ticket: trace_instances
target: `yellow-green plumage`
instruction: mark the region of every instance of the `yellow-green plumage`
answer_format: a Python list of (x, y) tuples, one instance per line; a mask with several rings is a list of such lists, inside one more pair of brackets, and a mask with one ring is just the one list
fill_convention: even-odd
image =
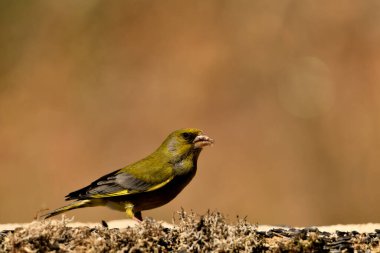
[(104, 176), (95, 181), (88, 186), (67, 195), (65, 200), (76, 200), (75, 202), (46, 214), (45, 219), (73, 209), (95, 206), (106, 206), (126, 213), (127, 217), (142, 219), (141, 215), (141, 211), (155, 208), (164, 205), (176, 197), (195, 175), (197, 168), (197, 159), (203, 147), (213, 144), (213, 140), (203, 134), (201, 130), (195, 129), (180, 129), (170, 134), (155, 152), (141, 160)]

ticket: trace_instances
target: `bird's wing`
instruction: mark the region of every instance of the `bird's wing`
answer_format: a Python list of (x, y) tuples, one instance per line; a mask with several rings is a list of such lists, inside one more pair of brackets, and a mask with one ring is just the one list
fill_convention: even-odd
[[(88, 186), (67, 195), (65, 200), (77, 199), (100, 198), (112, 197), (150, 191), (160, 188), (170, 182), (174, 177), (173, 169), (170, 166), (162, 168), (155, 168), (143, 169), (137, 173), (133, 170), (123, 169), (115, 171), (100, 178), (92, 183)], [(149, 170), (149, 173), (146, 173), (145, 170)]]

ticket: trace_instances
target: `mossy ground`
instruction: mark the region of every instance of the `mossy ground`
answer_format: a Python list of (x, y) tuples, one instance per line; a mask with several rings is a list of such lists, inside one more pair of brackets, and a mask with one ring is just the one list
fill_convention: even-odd
[(68, 220), (37, 221), (26, 227), (13, 230), (0, 232), (0, 252), (7, 252), (100, 252), (167, 252), (171, 251), (180, 252), (314, 252), (329, 252), (333, 251), (362, 252), (369, 250), (373, 252), (380, 252), (379, 244), (380, 236), (380, 230), (373, 233), (343, 232), (329, 233), (320, 231), (314, 228), (307, 229), (274, 229), (267, 231), (258, 231), (256, 225), (248, 223), (245, 219), (238, 219), (230, 224), (224, 216), (217, 212), (209, 212), (204, 215), (198, 215), (181, 211), (175, 217), (176, 225), (171, 228), (165, 227), (161, 223), (151, 219), (147, 219), (137, 226), (120, 229), (116, 228), (110, 229), (105, 225), (92, 228), (84, 226), (80, 227), (67, 227)]

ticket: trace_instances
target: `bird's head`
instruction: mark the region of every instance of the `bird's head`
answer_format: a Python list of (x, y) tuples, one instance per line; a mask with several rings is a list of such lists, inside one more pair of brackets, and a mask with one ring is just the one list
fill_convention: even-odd
[(169, 135), (161, 146), (161, 148), (165, 148), (165, 151), (169, 153), (169, 155), (178, 157), (179, 156), (181, 157), (193, 153), (199, 153), (202, 149), (204, 147), (212, 145), (214, 142), (214, 140), (207, 136), (203, 134), (202, 130), (191, 128), (185, 128), (187, 129), (182, 129), (174, 131)]

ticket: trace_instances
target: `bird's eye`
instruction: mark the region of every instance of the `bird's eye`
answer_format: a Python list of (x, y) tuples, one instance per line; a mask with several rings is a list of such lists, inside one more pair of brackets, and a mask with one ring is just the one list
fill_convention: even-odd
[(193, 139), (194, 138), (192, 134), (186, 132), (182, 134), (183, 138), (186, 140), (191, 142)]

